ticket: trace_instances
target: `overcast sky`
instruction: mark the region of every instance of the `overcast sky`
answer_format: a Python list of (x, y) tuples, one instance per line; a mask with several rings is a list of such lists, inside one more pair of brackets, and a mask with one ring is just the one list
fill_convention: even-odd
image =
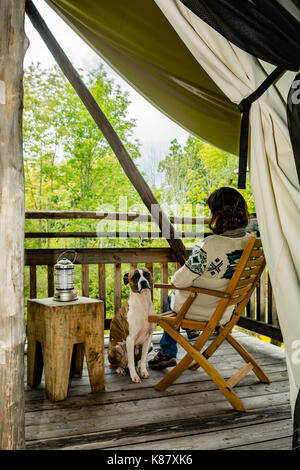
[[(125, 90), (129, 91), (131, 104), (129, 108), (129, 115), (136, 120), (136, 124), (135, 137), (139, 139), (142, 145), (141, 149), (143, 161), (150, 163), (150, 158), (157, 160), (161, 158), (168, 150), (171, 140), (175, 138), (183, 145), (188, 135), (188, 133), (164, 115), (142, 97), (120, 77), (106, 64), (105, 65), (109, 76)], [(80, 68), (86, 71), (93, 69), (100, 63), (104, 63), (102, 59), (86, 44), (76, 34), (43, 0), (33, 0), (36, 6), (52, 32), (73, 64), (78, 70)], [(32, 62), (40, 62), (42, 67), (47, 68), (52, 66), (56, 63), (39, 35), (32, 26), (30, 20), (26, 18), (25, 23), (26, 34), (30, 42), (30, 45), (25, 55), (24, 66), (28, 66)]]

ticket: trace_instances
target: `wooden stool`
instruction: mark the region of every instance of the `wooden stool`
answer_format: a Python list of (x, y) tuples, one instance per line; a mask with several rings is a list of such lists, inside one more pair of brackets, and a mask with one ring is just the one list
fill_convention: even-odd
[(69, 302), (57, 302), (53, 298), (33, 299), (28, 300), (27, 325), (28, 340), (27, 361), (27, 382), (30, 387), (34, 387), (40, 384), (44, 365), (46, 395), (49, 400), (54, 401), (64, 400), (67, 396), (70, 377), (74, 376), (81, 377), (83, 365), (83, 354), (85, 354), (92, 393), (105, 388), (104, 367), (104, 305), (103, 301), (82, 297), (75, 301)]

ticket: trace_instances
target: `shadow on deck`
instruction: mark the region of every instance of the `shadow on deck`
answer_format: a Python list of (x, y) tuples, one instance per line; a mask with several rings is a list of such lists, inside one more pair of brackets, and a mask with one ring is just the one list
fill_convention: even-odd
[[(26, 450), (85, 450), (98, 449), (127, 450), (210, 450), (228, 449), (263, 450), (289, 450), (292, 445), (292, 421), (289, 400), (289, 387), (284, 350), (238, 331), (233, 333), (255, 358), (269, 376), (272, 382), (268, 385), (260, 383), (251, 371), (235, 388), (238, 395), (243, 401), (247, 409), (245, 413), (235, 411), (214, 384), (200, 368), (197, 372), (187, 371), (165, 392), (154, 391), (154, 386), (167, 371), (150, 371), (150, 378), (139, 384), (131, 384), (129, 376), (119, 377), (109, 369), (106, 357), (106, 391), (91, 394), (86, 366), (81, 379), (72, 379), (67, 400), (61, 402), (51, 403), (45, 397), (43, 381), (35, 390), (25, 386), (25, 400)], [(229, 378), (244, 364), (242, 360), (228, 344), (223, 344), (210, 360), (225, 378)], [(159, 335), (154, 335), (154, 349), (158, 347)], [(183, 353), (179, 347), (179, 358)], [(156, 353), (152, 351), (149, 358)]]

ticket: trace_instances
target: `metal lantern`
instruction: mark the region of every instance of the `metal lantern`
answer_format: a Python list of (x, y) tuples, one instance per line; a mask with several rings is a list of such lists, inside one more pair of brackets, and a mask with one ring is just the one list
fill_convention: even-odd
[(68, 258), (58, 259), (58, 260), (54, 267), (56, 271), (56, 288), (54, 296), (54, 300), (63, 302), (72, 301), (77, 299), (77, 294), (73, 284), (73, 277), (74, 263), (76, 255), (72, 263)]

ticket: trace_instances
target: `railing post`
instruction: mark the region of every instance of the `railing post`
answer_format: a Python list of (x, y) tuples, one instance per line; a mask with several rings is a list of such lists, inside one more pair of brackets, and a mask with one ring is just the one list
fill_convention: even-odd
[(116, 313), (121, 306), (121, 291), (122, 279), (121, 264), (119, 263), (114, 265), (114, 312)]
[(104, 318), (106, 318), (106, 275), (105, 264), (98, 264), (98, 285), (99, 299), (104, 301)]
[(30, 298), (37, 298), (37, 281), (36, 270), (36, 266), (30, 266)]
[[(166, 311), (167, 309), (167, 304), (168, 290), (166, 289), (161, 289), (161, 311), (162, 313)], [(161, 283), (168, 283), (168, 263), (161, 263), (161, 267), (160, 265), (161, 271)]]
[(48, 265), (47, 270), (48, 268), (48, 297), (53, 297), (54, 295), (54, 266), (52, 265)]
[[(150, 272), (153, 280), (153, 263), (145, 263), (145, 266)], [(151, 297), (153, 301), (153, 285), (151, 288)], [(153, 282), (154, 284), (154, 279)]]
[(87, 297), (89, 297), (89, 265), (85, 264), (82, 264), (82, 296)]

